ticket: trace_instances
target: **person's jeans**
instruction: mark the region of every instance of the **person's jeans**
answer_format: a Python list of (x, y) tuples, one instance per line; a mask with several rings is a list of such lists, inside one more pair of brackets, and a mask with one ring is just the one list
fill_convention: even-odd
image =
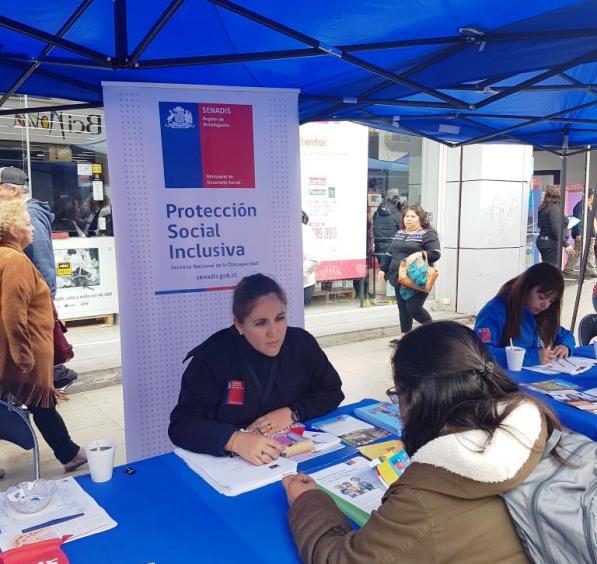
[(558, 242), (543, 236), (539, 236), (537, 240), (537, 247), (540, 253), (542, 262), (546, 262), (553, 265), (557, 268), (560, 268), (558, 264)]
[(304, 287), (304, 305), (306, 305), (310, 303), (314, 294), (316, 284), (305, 287)]
[(424, 309), (424, 303), (428, 296), (425, 292), (416, 291), (412, 297), (405, 301), (401, 296), (399, 290), (400, 286), (395, 286), (395, 293), (399, 312), (401, 332), (406, 333), (412, 329), (413, 319), (422, 324), (428, 323), (432, 321), (430, 314)]
[(78, 445), (72, 441), (65, 424), (62, 418), (55, 407), (49, 408), (44, 408), (32, 406), (28, 406), (28, 410), (32, 413), (34, 422), (45, 440), (52, 450), (56, 458), (63, 464), (70, 462), (76, 455), (79, 449)]

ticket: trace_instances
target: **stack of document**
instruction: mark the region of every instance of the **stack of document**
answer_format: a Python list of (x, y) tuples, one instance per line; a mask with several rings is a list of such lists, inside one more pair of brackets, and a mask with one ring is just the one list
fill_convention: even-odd
[(391, 434), (387, 431), (376, 427), (349, 415), (341, 415), (326, 419), (319, 420), (312, 425), (327, 433), (333, 434), (349, 444), (357, 447), (374, 442), (379, 439), (387, 437)]
[(48, 506), (41, 511), (31, 514), (22, 514), (17, 512), (8, 505), (5, 493), (0, 493), (0, 550), (4, 551), (35, 542), (71, 535), (70, 541), (111, 529), (118, 525), (93, 498), (83, 490), (72, 477), (68, 477), (55, 481), (56, 489)]
[(375, 468), (375, 461), (371, 462), (364, 458), (358, 456), (344, 462), (311, 474), (313, 478), (321, 489), (330, 495), (340, 510), (357, 524), (362, 527), (368, 520), (372, 511), (378, 509), (382, 502), (382, 498), (388, 487), (380, 479)]
[(355, 415), (361, 419), (370, 423), (377, 427), (384, 429), (396, 435), (401, 435), (403, 425), (398, 406), (392, 403), (386, 402), (380, 402), (363, 407), (359, 407), (354, 410)]
[(239, 457), (217, 457), (209, 455), (195, 453), (177, 447), (174, 452), (186, 462), (189, 467), (220, 493), (229, 496), (235, 496), (245, 492), (250, 491), (280, 480), (285, 476), (296, 473), (297, 469), (297, 461), (280, 457), (271, 463), (257, 466)]
[(559, 374), (578, 375), (592, 368), (597, 362), (597, 360), (583, 357), (572, 356), (565, 359), (555, 359), (549, 363), (541, 365), (525, 367), (526, 369), (537, 372), (547, 374)]

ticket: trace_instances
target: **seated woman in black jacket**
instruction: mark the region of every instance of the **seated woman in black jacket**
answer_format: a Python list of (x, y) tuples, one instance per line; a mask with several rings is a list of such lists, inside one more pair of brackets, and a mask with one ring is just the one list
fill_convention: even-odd
[(295, 422), (321, 416), (335, 409), (344, 398), (339, 376), (312, 335), (302, 329), (288, 326), (285, 293), (274, 280), (260, 273), (242, 279), (235, 289), (233, 297), (234, 325), (216, 333), (190, 352), (185, 359), (193, 358), (183, 374), (178, 404), (171, 413), (169, 435), (174, 444), (190, 451), (218, 456), (235, 453), (254, 464), (266, 464), (279, 457), (283, 447), (271, 437)]

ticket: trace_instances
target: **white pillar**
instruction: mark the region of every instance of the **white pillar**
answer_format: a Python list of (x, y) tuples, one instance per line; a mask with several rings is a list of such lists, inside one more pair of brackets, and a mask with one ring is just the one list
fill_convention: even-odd
[(531, 146), (508, 144), (469, 145), (462, 149), (462, 166), (460, 148), (446, 148), (445, 181), (439, 183), (437, 225), (442, 245), (442, 259), (437, 265), (441, 272), (436, 287), (437, 302), (461, 313), (475, 314), (498, 290), (503, 283), (523, 271), (525, 267), (526, 240), (529, 188), (533, 171)]

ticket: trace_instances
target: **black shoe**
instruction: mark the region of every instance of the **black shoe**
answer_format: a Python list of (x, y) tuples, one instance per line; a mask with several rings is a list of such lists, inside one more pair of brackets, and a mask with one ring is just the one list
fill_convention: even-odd
[(4, 469), (2, 468), (0, 468), (0, 479), (3, 479), (5, 477), (6, 473)]
[(77, 372), (63, 365), (58, 365), (54, 367), (54, 387), (57, 389), (62, 389), (62, 391), (74, 383), (78, 378)]

